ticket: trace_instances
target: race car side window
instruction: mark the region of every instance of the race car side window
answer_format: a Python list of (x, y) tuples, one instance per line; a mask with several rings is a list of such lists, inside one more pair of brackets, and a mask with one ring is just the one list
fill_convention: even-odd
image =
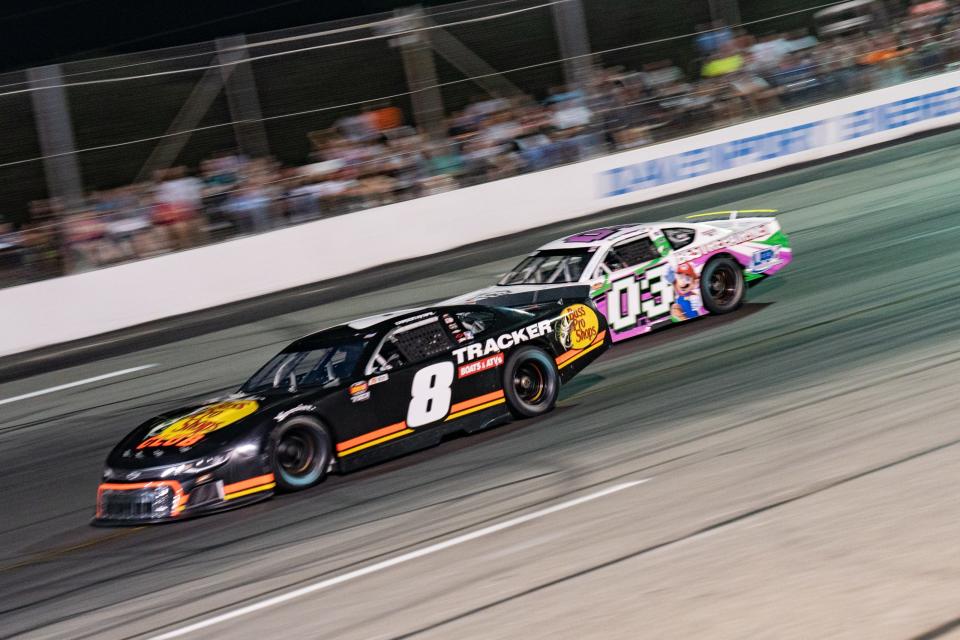
[(413, 363), (422, 361), (451, 349), (454, 345), (436, 317), (431, 317), (423, 321), (408, 325), (403, 325), (394, 329), (386, 335), (372, 357), (366, 368), (367, 374), (389, 371)]
[(674, 228), (666, 228), (662, 229), (665, 236), (672, 249), (675, 250), (685, 247), (693, 242), (695, 235), (695, 230), (691, 228), (676, 227)]
[(407, 360), (400, 351), (391, 334), (386, 337), (372, 357), (366, 368), (366, 375), (380, 373), (396, 369), (407, 364)]
[(601, 268), (608, 272), (612, 272), (627, 268), (641, 265), (660, 258), (659, 252), (650, 237), (643, 237), (632, 239), (617, 245), (610, 249), (604, 258)]
[(456, 318), (464, 330), (469, 332), (475, 336), (483, 333), (493, 328), (496, 318), (493, 312), (485, 310), (469, 310), (455, 313)]

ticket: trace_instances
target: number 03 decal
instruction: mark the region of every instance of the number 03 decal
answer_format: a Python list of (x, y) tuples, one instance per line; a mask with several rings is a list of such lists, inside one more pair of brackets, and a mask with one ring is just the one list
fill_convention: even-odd
[(450, 408), (452, 395), (451, 386), (454, 379), (454, 364), (448, 361), (434, 364), (419, 370), (414, 376), (411, 392), (412, 398), (409, 405), (406, 422), (408, 427), (413, 428), (421, 426), (443, 419), (447, 414)]

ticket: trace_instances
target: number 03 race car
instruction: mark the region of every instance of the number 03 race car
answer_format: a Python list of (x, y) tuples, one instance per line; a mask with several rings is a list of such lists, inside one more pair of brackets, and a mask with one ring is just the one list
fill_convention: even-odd
[(590, 298), (607, 319), (613, 341), (619, 341), (646, 333), (658, 327), (699, 317), (709, 313), (722, 314), (736, 310), (744, 302), (746, 286), (778, 272), (792, 260), (789, 240), (774, 217), (737, 218), (737, 212), (716, 212), (704, 215), (729, 214), (729, 218), (699, 223), (667, 222), (618, 226), (589, 230), (547, 244), (524, 259), (495, 286), (454, 298), (447, 303), (488, 303), (522, 309), (537, 308), (542, 298), (553, 290), (579, 283), (590, 287)]
[(168, 521), (237, 506), (268, 497), (277, 490), (294, 491), (319, 483), (331, 470), (344, 472), (436, 443), (447, 433), (481, 430), (512, 417), (534, 417), (552, 410), (561, 387), (610, 345), (606, 322), (587, 297), (587, 287), (569, 287), (536, 313), (506, 308), (471, 305), (445, 306), (375, 316), (324, 330), (295, 341), (263, 366), (236, 393), (222, 400), (188, 407), (149, 420), (127, 436), (108, 456), (97, 498), (96, 523), (121, 524)]

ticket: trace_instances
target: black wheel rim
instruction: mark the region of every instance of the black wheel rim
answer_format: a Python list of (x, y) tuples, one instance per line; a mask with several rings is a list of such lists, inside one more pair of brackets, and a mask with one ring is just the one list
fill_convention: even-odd
[(535, 361), (525, 361), (519, 366), (514, 374), (513, 381), (514, 389), (519, 399), (527, 405), (536, 405), (543, 401), (546, 396), (546, 377), (543, 370)]
[(280, 466), (283, 471), (293, 477), (307, 476), (313, 469), (318, 450), (315, 438), (307, 430), (294, 428), (284, 433), (277, 447), (277, 459)]
[(732, 269), (726, 266), (720, 266), (711, 273), (708, 284), (710, 296), (717, 305), (724, 306), (733, 302), (738, 294), (738, 284), (736, 276)]

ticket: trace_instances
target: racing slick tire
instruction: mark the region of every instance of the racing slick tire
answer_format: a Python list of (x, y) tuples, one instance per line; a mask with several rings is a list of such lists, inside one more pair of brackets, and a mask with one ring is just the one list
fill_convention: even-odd
[(741, 265), (731, 258), (725, 257), (719, 257), (706, 264), (700, 276), (700, 286), (703, 305), (712, 314), (725, 314), (736, 310), (743, 304), (745, 293), (745, 282)]
[(333, 456), (332, 441), (326, 428), (315, 418), (303, 415), (291, 418), (280, 425), (271, 433), (270, 463), (278, 489), (289, 492), (304, 489), (320, 482), (325, 478)]
[(556, 403), (560, 386), (560, 379), (554, 359), (542, 349), (532, 346), (525, 346), (514, 352), (508, 359), (504, 368), (503, 388), (507, 406), (512, 414), (519, 418), (528, 418), (542, 415), (552, 410)]

